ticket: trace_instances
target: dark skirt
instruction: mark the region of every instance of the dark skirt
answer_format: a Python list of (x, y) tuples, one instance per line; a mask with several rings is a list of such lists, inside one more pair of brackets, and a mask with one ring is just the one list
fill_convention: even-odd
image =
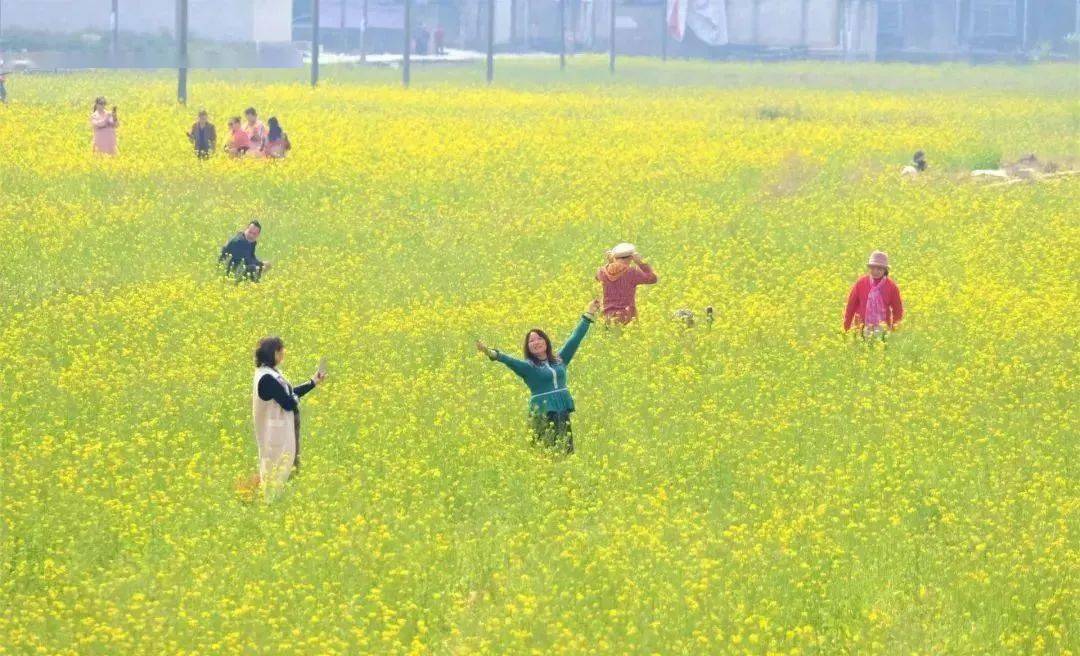
[(570, 411), (551, 411), (544, 413), (532, 413), (531, 418), (534, 434), (534, 441), (545, 446), (562, 450), (569, 454), (574, 453), (574, 446)]

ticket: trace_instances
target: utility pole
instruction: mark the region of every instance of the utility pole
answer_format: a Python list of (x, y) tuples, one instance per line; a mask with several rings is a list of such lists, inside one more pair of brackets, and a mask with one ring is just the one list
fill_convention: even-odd
[(119, 23), (118, 10), (119, 0), (112, 0), (111, 5), (111, 14), (110, 18), (111, 26), (111, 33), (110, 50), (113, 66), (117, 66), (118, 50), (118, 33)]
[(610, 10), (610, 23), (609, 46), (609, 72), (613, 75), (615, 72), (616, 50), (615, 32), (616, 22), (616, 0), (610, 0), (611, 5)]
[(487, 4), (488, 20), (488, 32), (486, 80), (488, 84), (492, 84), (494, 73), (494, 30), (495, 22), (494, 18), (495, 4), (494, 0), (488, 0)]
[(312, 42), (311, 65), (311, 86), (316, 87), (318, 83), (319, 73), (320, 30), (320, 0), (312, 0)]
[(560, 53), (560, 70), (565, 70), (566, 58), (566, 42), (565, 19), (565, 0), (559, 0), (559, 11)]
[(186, 104), (187, 98), (187, 78), (188, 56), (187, 48), (188, 34), (188, 0), (178, 0), (178, 27), (177, 31), (178, 43), (178, 100), (180, 104)]
[(661, 4), (662, 12), (662, 19), (661, 23), (662, 31), (661, 39), (662, 57), (662, 61), (667, 61), (668, 41), (668, 23), (667, 2)]
[(1026, 53), (1028, 48), (1029, 15), (1029, 8), (1030, 0), (1024, 0), (1023, 9), (1023, 19), (1021, 41), (1021, 47), (1023, 52)]
[(510, 37), (511, 51), (517, 48), (517, 8), (518, 0), (510, 0)]
[(362, 11), (361, 47), (361, 62), (366, 64), (367, 50), (368, 18), (368, 0), (363, 0)]
[(346, 26), (347, 21), (346, 18), (347, 7), (348, 3), (347, 0), (341, 0), (340, 21), (342, 52), (346, 52), (348, 49), (348, 40)]
[(404, 17), (404, 44), (403, 67), (403, 86), (407, 88), (410, 83), (410, 66), (411, 44), (411, 0), (405, 0)]

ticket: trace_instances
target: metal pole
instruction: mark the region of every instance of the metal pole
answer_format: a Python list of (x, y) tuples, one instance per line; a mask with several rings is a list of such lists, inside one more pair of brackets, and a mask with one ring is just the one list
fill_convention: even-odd
[(111, 5), (111, 34), (110, 51), (114, 66), (117, 66), (118, 48), (118, 28), (119, 24), (118, 9), (119, 0), (112, 0)]
[(404, 43), (403, 66), (403, 86), (408, 87), (410, 83), (410, 67), (411, 45), (411, 0), (405, 0), (404, 19)]
[(346, 27), (347, 20), (346, 19), (347, 4), (348, 4), (347, 0), (341, 0), (340, 23), (342, 50), (345, 53), (348, 49), (348, 41)]
[(800, 4), (800, 45), (804, 48), (808, 47), (808, 31), (807, 27), (808, 3), (809, 0), (802, 0)]
[(565, 14), (565, 0), (559, 0), (559, 10), (560, 14), (559, 19), (560, 43), (560, 70), (565, 70), (566, 58), (566, 47)]
[(662, 27), (661, 49), (662, 61), (666, 61), (668, 53), (668, 6), (666, 2), (661, 4), (663, 16), (661, 23)]
[(1021, 40), (1021, 45), (1022, 51), (1027, 52), (1028, 44), (1029, 18), (1029, 10), (1030, 0), (1024, 0), (1023, 9), (1023, 20)]
[(311, 65), (311, 86), (314, 87), (318, 85), (319, 71), (320, 37), (320, 0), (312, 0), (312, 42)]
[(589, 14), (590, 28), (589, 45), (591, 50), (596, 51), (597, 49), (597, 27), (596, 4), (596, 0), (587, 0), (589, 4)]
[(961, 20), (962, 16), (961, 11), (961, 0), (955, 0), (955, 20), (954, 31), (955, 45), (954, 52), (958, 52), (961, 48)]
[(488, 37), (486, 63), (487, 63), (486, 74), (486, 80), (489, 85), (493, 81), (494, 71), (494, 28), (495, 22), (494, 18), (495, 4), (494, 0), (488, 0), (487, 4), (488, 20)]
[(512, 46), (511, 50), (517, 47), (517, 18), (518, 0), (510, 0), (510, 42)]
[(367, 50), (368, 17), (368, 0), (363, 0), (362, 13), (361, 49), (361, 62), (366, 64)]
[(615, 72), (616, 51), (615, 38), (616, 14), (616, 4), (615, 0), (610, 0), (611, 4), (610, 13), (609, 55), (609, 72), (613, 75)]
[(178, 0), (178, 100), (180, 104), (186, 104), (187, 96), (187, 72), (188, 60), (187, 51), (188, 29), (188, 0)]
[(754, 46), (758, 45), (759, 39), (760, 8), (760, 4), (759, 0), (753, 0), (752, 13), (752, 42)]

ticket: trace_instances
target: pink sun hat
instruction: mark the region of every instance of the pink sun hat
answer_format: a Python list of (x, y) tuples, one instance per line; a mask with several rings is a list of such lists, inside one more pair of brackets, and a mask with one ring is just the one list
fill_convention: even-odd
[(888, 269), (889, 267), (889, 262), (888, 255), (881, 251), (873, 251), (868, 260), (867, 266), (879, 266)]

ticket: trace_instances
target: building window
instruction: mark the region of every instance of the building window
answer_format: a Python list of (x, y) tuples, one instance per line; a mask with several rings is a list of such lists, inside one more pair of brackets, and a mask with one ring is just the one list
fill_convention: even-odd
[(972, 11), (972, 37), (1014, 37), (1017, 33), (1017, 19), (1016, 4), (1014, 0), (973, 0)]

